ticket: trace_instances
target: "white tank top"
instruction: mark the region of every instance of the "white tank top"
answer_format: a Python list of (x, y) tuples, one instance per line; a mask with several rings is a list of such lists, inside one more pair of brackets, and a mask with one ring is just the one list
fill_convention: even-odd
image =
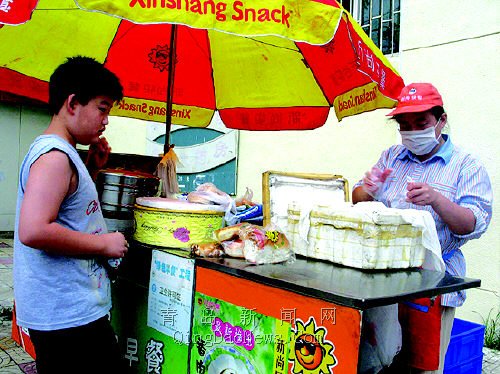
[[(111, 307), (110, 282), (106, 271), (97, 258), (81, 258), (56, 255), (23, 245), (19, 240), (18, 231), (19, 213), (31, 165), (42, 155), (54, 149), (58, 149), (67, 155), (78, 172), (78, 186), (75, 192), (64, 199), (61, 205), (56, 222), (72, 230), (98, 235), (107, 232), (106, 226), (101, 210), (95, 185), (75, 148), (57, 135), (42, 135), (33, 142), (21, 166), (19, 181), (14, 240), (14, 262), (13, 277), (17, 324), (23, 327), (39, 330), (53, 330), (85, 325), (107, 314)], [(45, 209), (42, 205), (38, 209)]]

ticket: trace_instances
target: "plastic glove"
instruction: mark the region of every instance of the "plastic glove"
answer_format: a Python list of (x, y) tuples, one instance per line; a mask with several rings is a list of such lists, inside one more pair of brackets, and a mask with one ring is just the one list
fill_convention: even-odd
[(392, 169), (386, 169), (383, 171), (376, 167), (372, 167), (370, 171), (366, 172), (363, 181), (362, 187), (364, 191), (374, 198), (375, 198), (384, 182), (385, 182), (388, 176), (392, 173)]

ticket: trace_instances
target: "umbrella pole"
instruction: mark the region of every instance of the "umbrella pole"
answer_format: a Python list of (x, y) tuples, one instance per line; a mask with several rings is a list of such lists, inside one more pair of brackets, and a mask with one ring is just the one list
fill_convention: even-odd
[(167, 94), (166, 103), (166, 129), (164, 147), (164, 154), (168, 153), (170, 146), (170, 135), (172, 120), (173, 92), (175, 71), (175, 61), (176, 43), (177, 25), (172, 23), (171, 33), (169, 54), (168, 71)]
[(177, 156), (173, 150), (174, 145), (170, 145), (170, 134), (172, 122), (172, 116), (173, 96), (175, 61), (177, 25), (172, 24), (171, 33), (169, 54), (168, 69), (167, 95), (166, 100), (166, 126), (164, 148), (164, 155), (157, 167), (156, 173), (162, 182), (162, 196), (167, 197), (173, 197), (179, 190), (176, 171), (176, 167), (178, 160)]

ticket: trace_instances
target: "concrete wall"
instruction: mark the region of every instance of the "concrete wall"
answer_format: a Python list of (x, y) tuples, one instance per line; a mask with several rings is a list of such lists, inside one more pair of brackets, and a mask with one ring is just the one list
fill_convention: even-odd
[[(463, 248), (467, 261), (467, 276), (483, 280), (481, 288), (468, 291), (468, 301), (457, 312), (457, 317), (479, 322), (493, 309), (496, 314), (500, 306), (500, 228), (498, 215), (500, 190), (500, 173), (498, 143), (500, 130), (497, 119), (500, 115), (500, 107), (497, 102), (500, 84), (499, 66), (500, 56), (500, 2), (493, 0), (451, 2), (444, 0), (404, 0), (402, 4), (401, 46), (402, 54), (392, 57), (391, 61), (407, 83), (416, 82), (432, 82), (440, 91), (443, 96), (450, 126), (450, 132), (454, 143), (465, 148), (479, 157), (489, 172), (496, 200), (493, 209), (495, 213), (488, 232), (479, 239), (468, 242)], [(241, 131), (239, 161), (238, 190), (241, 195), (247, 186), (251, 188), (260, 196), (261, 184), (260, 174), (266, 170), (275, 170), (342, 174), (352, 186), (378, 158), (382, 150), (391, 144), (401, 142), (395, 126), (385, 120), (386, 109), (373, 112), (344, 119), (339, 125), (334, 117), (322, 128), (308, 132), (253, 133)]]
[[(500, 172), (498, 147), (500, 106), (497, 102), (500, 84), (500, 2), (493, 0), (451, 2), (444, 0), (404, 0), (402, 4), (401, 46), (403, 53), (390, 59), (406, 82), (431, 82), (440, 90), (445, 102), (453, 142), (475, 154), (485, 165), (490, 175), (496, 199), (493, 209), (495, 213), (488, 232), (479, 239), (468, 242), (463, 248), (467, 261), (467, 276), (483, 280), (481, 288), (468, 291), (468, 301), (457, 312), (458, 317), (478, 322), (487, 316), (491, 309), (498, 313), (500, 305), (500, 220), (498, 216), (500, 193)], [(375, 163), (383, 149), (400, 140), (394, 125), (385, 120), (386, 109), (343, 119), (339, 125), (334, 117), (322, 128), (308, 132), (284, 132), (274, 133), (240, 132), (240, 145), (238, 181), (238, 190), (241, 195), (248, 185), (260, 197), (261, 185), (261, 173), (266, 170), (275, 170), (342, 174), (352, 186), (371, 165)]]
[[(442, 93), (448, 115), (453, 142), (476, 154), (488, 168), (496, 199), (493, 212), (498, 213), (500, 170), (498, 159), (498, 150), (500, 106), (496, 102), (499, 92), (500, 1), (493, 0), (449, 2), (445, 0), (403, 0), (401, 38), (402, 53), (390, 59), (406, 82), (431, 81)], [(384, 118), (388, 110), (379, 110), (345, 119), (339, 124), (334, 116), (320, 129), (304, 132), (240, 132), (238, 171), (238, 195), (242, 195), (248, 186), (254, 191), (254, 200), (261, 201), (261, 174), (267, 170), (340, 174), (347, 178), (351, 186), (376, 162), (382, 150), (401, 140), (394, 125)], [(498, 215), (493, 218), (489, 231), (481, 239), (471, 241), (463, 248), (468, 264), (468, 276), (482, 279), (482, 287), (468, 291), (468, 301), (457, 312), (457, 317), (479, 322), (492, 310), (498, 311), (500, 304), (500, 228)], [(17, 159), (15, 145), (16, 129), (9, 128), (19, 122), (19, 109), (0, 104), (0, 169), (7, 177), (0, 175), (0, 231), (4, 230), (13, 213), (13, 205), (7, 202), (15, 200), (15, 190), (7, 182), (18, 175), (10, 160)], [(112, 117), (106, 133), (115, 153), (145, 153), (146, 126), (142, 123)], [(48, 118), (38, 112), (39, 118), (32, 123), (44, 123)]]
[(497, 121), (500, 111), (497, 101), (500, 84), (499, 66), (500, 52), (500, 2), (493, 0), (451, 2), (443, 0), (412, 0), (402, 2), (404, 6), (403, 10), (401, 30), (403, 52), (400, 59), (398, 67), (406, 82), (417, 81), (429, 81), (434, 83), (443, 96), (449, 120), (453, 141), (476, 155), (485, 165), (491, 178), (495, 199), (493, 208), (494, 214), (489, 230), (479, 239), (468, 242), (463, 249), (467, 262), (467, 276), (483, 280), (481, 288), (468, 291), (468, 298), (464, 306), (456, 311), (458, 317), (479, 322), (486, 317), (491, 309), (498, 313), (500, 302), (500, 226), (499, 222), (500, 174), (498, 143), (500, 132)]
[(35, 108), (24, 107), (2, 103), (0, 106), (0, 231), (13, 231), (14, 226), (16, 202), (18, 173), (20, 165), (31, 143), (47, 126), (50, 119), (45, 111)]

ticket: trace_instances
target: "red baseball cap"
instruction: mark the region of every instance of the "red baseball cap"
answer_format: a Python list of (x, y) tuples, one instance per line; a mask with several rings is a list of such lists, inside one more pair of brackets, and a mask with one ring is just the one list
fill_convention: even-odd
[(439, 106), (443, 107), (443, 100), (437, 89), (431, 83), (411, 83), (403, 88), (398, 98), (398, 103), (395, 109), (386, 116), (392, 116), (403, 113), (422, 112), (431, 109), (432, 107)]

